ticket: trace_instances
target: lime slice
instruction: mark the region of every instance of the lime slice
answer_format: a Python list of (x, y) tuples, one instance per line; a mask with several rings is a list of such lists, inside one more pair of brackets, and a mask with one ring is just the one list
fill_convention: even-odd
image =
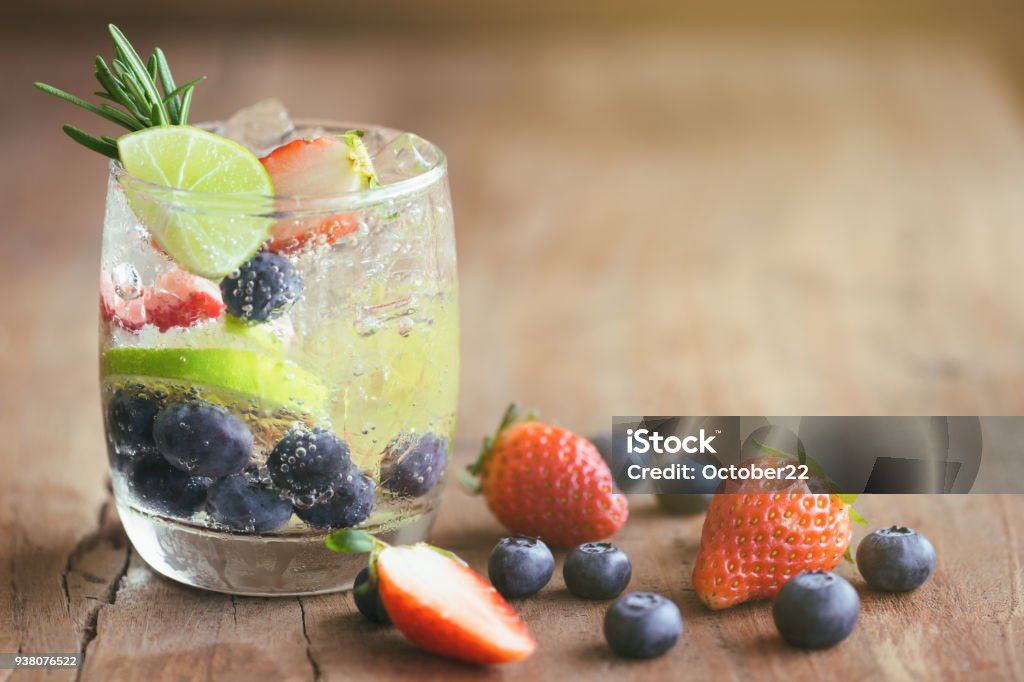
[[(249, 259), (268, 238), (275, 220), (261, 216), (272, 209), (268, 197), (274, 194), (272, 181), (258, 159), (242, 146), (230, 140), (191, 126), (159, 126), (124, 135), (117, 141), (121, 162), (131, 176), (157, 185), (199, 193), (195, 195), (149, 196), (139, 187), (126, 186), (126, 192), (134, 212), (152, 233), (162, 249), (182, 267), (201, 276), (218, 279), (233, 271)], [(213, 201), (217, 194), (226, 195), (223, 201)]]
[(254, 397), (264, 402), (319, 416), (326, 413), (328, 391), (318, 378), (290, 362), (255, 351), (218, 348), (138, 348), (126, 347), (108, 350), (102, 357), (101, 372), (104, 378), (114, 375), (146, 376), (199, 383), (207, 386), (223, 388)]

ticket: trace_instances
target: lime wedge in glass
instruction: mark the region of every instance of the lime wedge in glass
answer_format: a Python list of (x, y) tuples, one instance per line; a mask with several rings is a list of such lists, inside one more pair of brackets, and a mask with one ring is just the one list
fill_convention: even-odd
[(118, 375), (151, 377), (190, 382), (229, 390), (256, 398), (262, 402), (319, 417), (326, 413), (328, 390), (318, 378), (294, 364), (278, 357), (254, 351), (219, 348), (150, 348), (124, 347), (108, 350), (101, 359), (101, 372), (105, 379)]
[(219, 279), (232, 272), (249, 259), (269, 237), (274, 220), (266, 216), (272, 208), (269, 198), (274, 192), (272, 181), (257, 158), (238, 143), (191, 126), (159, 126), (124, 135), (117, 141), (121, 162), (130, 176), (153, 184), (194, 193), (166, 193), (129, 182), (124, 185), (132, 209), (153, 235), (161, 248), (182, 267), (196, 274), (213, 279)]

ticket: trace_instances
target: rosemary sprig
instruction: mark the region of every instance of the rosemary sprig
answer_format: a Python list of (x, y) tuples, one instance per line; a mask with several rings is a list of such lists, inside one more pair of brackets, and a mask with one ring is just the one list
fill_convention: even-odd
[[(121, 31), (115, 25), (109, 24), (109, 31), (115, 46), (115, 55), (109, 65), (98, 55), (95, 61), (95, 76), (102, 89), (94, 94), (105, 101), (97, 106), (55, 87), (39, 82), (33, 83), (36, 88), (95, 114), (131, 132), (161, 125), (186, 125), (194, 89), (205, 77), (196, 78), (180, 86), (176, 85), (165, 55), (160, 48), (156, 48), (145, 63)], [(109, 136), (92, 136), (71, 125), (64, 125), (63, 130), (73, 140), (92, 150), (114, 159), (119, 159), (116, 139)]]

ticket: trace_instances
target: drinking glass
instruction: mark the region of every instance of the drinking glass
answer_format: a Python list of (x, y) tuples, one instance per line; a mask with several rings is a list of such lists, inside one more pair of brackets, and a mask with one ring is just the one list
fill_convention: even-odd
[[(380, 180), (378, 186), (335, 196), (256, 197), (197, 194), (150, 184), (128, 175), (116, 161), (110, 167), (102, 252), (100, 358), (102, 399), (114, 496), (124, 528), (140, 556), (157, 571), (180, 582), (207, 589), (245, 595), (313, 594), (348, 589), (366, 557), (336, 554), (323, 547), (326, 534), (339, 527), (359, 527), (389, 542), (408, 543), (423, 540), (437, 511), (455, 423), (459, 355), (455, 240), (445, 158), (438, 147), (412, 134), (386, 128), (315, 121), (298, 123), (295, 138), (333, 134), (360, 127)], [(242, 221), (288, 226), (295, 243), (275, 246), (301, 280), (301, 292), (285, 313), (263, 324), (248, 324), (221, 312), (194, 320), (181, 300), (182, 281), (199, 303), (240, 282), (237, 271), (220, 282), (184, 272), (165, 255), (149, 229), (156, 220), (230, 227)], [(192, 428), (195, 419), (231, 436), (226, 443)], [(167, 309), (186, 311), (166, 320)], [(251, 444), (239, 460), (239, 443)], [(181, 455), (194, 449), (203, 460)]]

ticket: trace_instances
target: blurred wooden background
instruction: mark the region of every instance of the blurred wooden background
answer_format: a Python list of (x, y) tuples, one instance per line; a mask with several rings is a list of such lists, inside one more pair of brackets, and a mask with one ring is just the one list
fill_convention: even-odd
[[(1017, 2), (689, 2), (401, 3), (240, 2), (103, 3), (40, 0), (4, 6), (0, 34), (0, 150), (0, 293), (0, 651), (63, 651), (90, 644), (91, 679), (154, 678), (182, 665), (198, 675), (258, 674), (244, 663), (266, 646), (267, 621), (281, 625), (272, 656), (250, 660), (299, 679), (345, 673), (349, 655), (387, 670), (447, 678), (470, 673), (403, 650), (382, 634), (364, 651), (344, 598), (269, 602), (200, 595), (156, 579), (125, 547), (107, 499), (96, 373), (96, 283), (104, 191), (104, 163), (59, 134), (62, 121), (99, 131), (104, 124), (30, 89), (35, 79), (89, 94), (93, 56), (111, 52), (103, 25), (115, 19), (139, 47), (163, 46), (180, 78), (208, 75), (196, 94), (195, 119), (216, 118), (266, 96), (278, 96), (298, 115), (364, 120), (412, 128), (449, 152), (462, 283), (463, 365), (458, 448), (463, 461), (512, 397), (539, 406), (548, 417), (587, 433), (606, 428), (612, 414), (1024, 414), (1024, 281), (1018, 267), (1024, 248), (1024, 163), (1022, 6)], [(779, 652), (764, 613), (751, 607), (710, 623), (685, 588), (699, 523), (664, 520), (643, 500), (621, 541), (650, 560), (640, 588), (663, 589), (683, 605), (697, 642), (652, 667), (632, 668), (608, 659), (594, 638), (601, 608), (528, 606), (532, 625), (557, 645), (519, 672), (537, 677), (615, 672), (656, 679), (679, 662), (710, 675), (767, 675), (780, 664), (812, 678), (822, 666), (846, 677), (953, 677), (978, 670), (1003, 679), (1022, 675), (1020, 542), (1014, 530), (1021, 497), (867, 503), (873, 522), (909, 521), (942, 541), (947, 571), (918, 605), (889, 621), (867, 625), (857, 644), (812, 658)], [(479, 568), (500, 531), (477, 500), (451, 489), (446, 498), (437, 540), (459, 548)]]

